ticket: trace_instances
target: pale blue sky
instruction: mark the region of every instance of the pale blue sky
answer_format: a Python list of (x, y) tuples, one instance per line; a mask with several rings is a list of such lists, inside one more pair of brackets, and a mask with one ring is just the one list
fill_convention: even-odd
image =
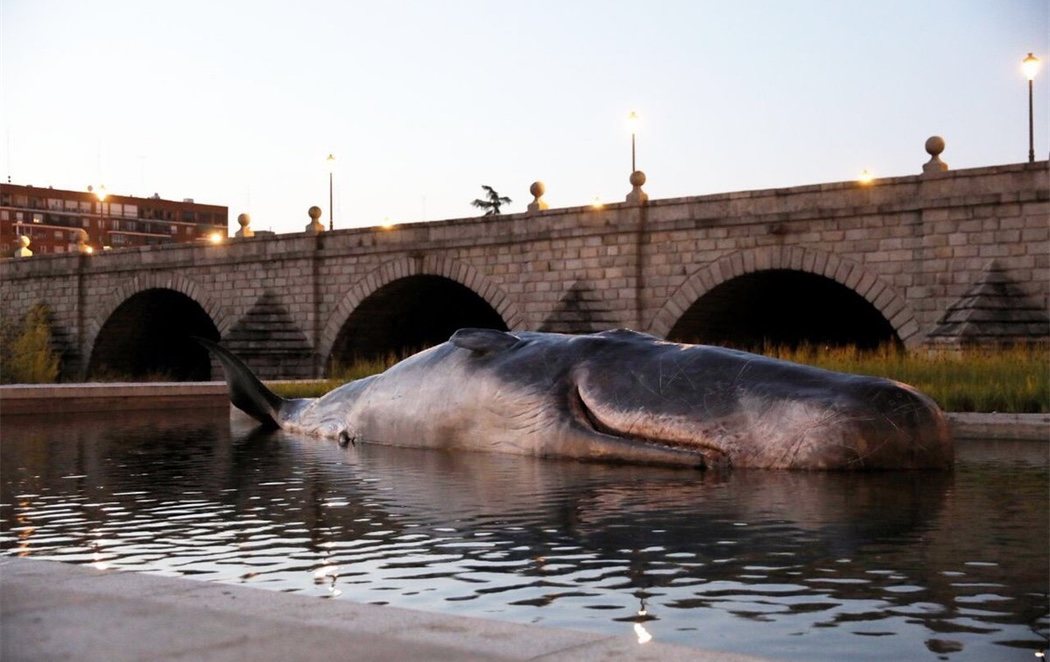
[(1046, 0), (742, 1), (477, 1), (357, 2), (0, 0), (0, 176), (19, 184), (79, 189), (101, 182), (114, 192), (228, 205), (232, 232), (238, 212), (250, 212), (256, 229), (300, 231), (312, 203), (328, 209), (327, 153), (334, 153), (336, 228), (477, 215), (469, 203), (486, 183), (514, 200), (504, 211), (524, 211), (531, 181), (543, 179), (554, 207), (621, 201), (629, 189), (630, 141), (625, 115), (636, 109), (643, 118), (638, 135), (638, 166), (647, 173), (651, 198), (673, 197), (854, 179), (865, 167), (880, 177), (920, 173), (926, 137), (940, 133), (948, 143), (943, 159), (957, 169), (1027, 160), (1027, 87), (1019, 63), (1030, 50), (1045, 62), (1036, 83), (1036, 149), (1039, 160), (1048, 154), (1048, 4)]

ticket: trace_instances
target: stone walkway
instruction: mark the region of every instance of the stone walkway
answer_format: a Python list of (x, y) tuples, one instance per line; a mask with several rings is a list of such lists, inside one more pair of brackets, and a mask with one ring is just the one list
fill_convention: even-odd
[(452, 616), (269, 591), (261, 589), (120, 571), (100, 571), (87, 566), (0, 556), (0, 658), (5, 662), (66, 660), (117, 662), (147, 660), (231, 661), (370, 660), (596, 660), (739, 662), (758, 659), (649, 642), (639, 645), (638, 639)]

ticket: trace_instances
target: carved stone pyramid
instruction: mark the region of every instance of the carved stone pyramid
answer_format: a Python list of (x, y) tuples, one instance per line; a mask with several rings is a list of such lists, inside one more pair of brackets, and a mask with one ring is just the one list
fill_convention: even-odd
[(313, 377), (313, 350), (306, 336), (275, 293), (267, 291), (257, 300), (241, 319), (236, 322), (223, 339), (223, 345), (241, 357), (263, 379), (296, 379)]
[(576, 334), (589, 333), (606, 330), (616, 323), (613, 317), (603, 305), (596, 291), (577, 280), (559, 301), (554, 310), (541, 325), (540, 331)]
[(1050, 318), (1040, 304), (1029, 297), (1009, 276), (1006, 269), (994, 260), (977, 281), (959, 300), (949, 307), (927, 339), (929, 344), (958, 346), (971, 345), (1003, 345), (1045, 342), (1050, 338)]

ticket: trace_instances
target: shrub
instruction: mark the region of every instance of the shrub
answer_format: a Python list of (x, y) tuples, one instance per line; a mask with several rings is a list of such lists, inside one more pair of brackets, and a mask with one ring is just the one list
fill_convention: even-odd
[(52, 383), (56, 381), (59, 373), (59, 357), (52, 347), (52, 339), (49, 308), (43, 304), (36, 304), (27, 313), (19, 327), (15, 328), (9, 326), (0, 333), (3, 339), (2, 358), (0, 358), (0, 383)]

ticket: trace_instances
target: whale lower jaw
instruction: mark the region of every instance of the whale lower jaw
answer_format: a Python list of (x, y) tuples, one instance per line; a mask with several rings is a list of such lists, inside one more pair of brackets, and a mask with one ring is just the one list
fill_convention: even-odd
[(700, 469), (726, 470), (732, 467), (729, 455), (720, 448), (695, 439), (679, 439), (669, 436), (640, 434), (634, 431), (619, 429), (599, 415), (594, 407), (589, 406), (578, 388), (573, 391), (570, 404), (573, 412), (582, 426), (597, 436), (596, 444), (603, 449), (601, 460), (615, 461), (619, 458), (625, 461), (674, 466), (684, 466)]

